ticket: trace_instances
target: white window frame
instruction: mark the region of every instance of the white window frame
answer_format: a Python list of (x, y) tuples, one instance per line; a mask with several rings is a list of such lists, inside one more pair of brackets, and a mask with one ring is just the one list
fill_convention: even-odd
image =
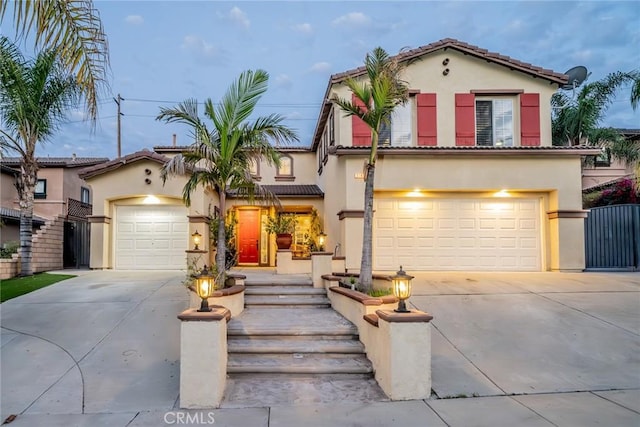
[[(515, 118), (514, 101), (510, 98), (491, 98), (479, 97), (475, 100), (476, 138), (476, 146), (509, 147), (515, 146), (515, 129), (514, 122)], [(478, 137), (481, 133), (478, 124), (478, 102), (491, 102), (491, 144), (481, 144)], [(503, 108), (508, 104), (510, 108)]]

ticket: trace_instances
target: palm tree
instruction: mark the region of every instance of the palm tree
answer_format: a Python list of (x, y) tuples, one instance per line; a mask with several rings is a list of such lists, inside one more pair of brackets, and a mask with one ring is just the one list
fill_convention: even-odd
[[(602, 79), (585, 85), (580, 90), (575, 100), (571, 100), (565, 93), (558, 92), (553, 95), (551, 100), (554, 111), (552, 119), (552, 137), (554, 145), (602, 145), (605, 141), (620, 140), (622, 136), (614, 129), (600, 127), (606, 112), (613, 101), (620, 87), (626, 84), (633, 83), (637, 86), (638, 72), (613, 72)], [(632, 88), (632, 105), (637, 102), (637, 98), (634, 94)]]
[(34, 60), (26, 61), (15, 45), (5, 37), (0, 37), (0, 118), (2, 125), (0, 129), (0, 145), (3, 151), (15, 151), (21, 158), (21, 172), (17, 177), (16, 187), (18, 191), (20, 211), (20, 236), (21, 276), (32, 275), (32, 225), (34, 198), (38, 167), (35, 155), (36, 146), (41, 142), (45, 142), (53, 135), (68, 109), (77, 105), (80, 97), (79, 88), (73, 76), (66, 72), (58, 58), (56, 50), (47, 50), (40, 53)]
[[(204, 114), (214, 123), (211, 129), (197, 116), (197, 101), (191, 98), (179, 104), (174, 108), (161, 108), (156, 120), (162, 120), (168, 123), (176, 122), (185, 124), (191, 127), (196, 142), (191, 145), (187, 151), (172, 158), (163, 169), (163, 180), (170, 175), (190, 173), (189, 178), (183, 189), (183, 199), (186, 205), (190, 205), (192, 192), (200, 185), (215, 189), (219, 196), (219, 209), (222, 219), (226, 212), (226, 193), (231, 190), (235, 191), (240, 195), (251, 199), (256, 195), (269, 196), (264, 190), (252, 180), (250, 173), (250, 162), (264, 160), (269, 164), (279, 164), (279, 154), (270, 142), (286, 144), (299, 141), (295, 131), (281, 124), (285, 117), (275, 114), (259, 117), (249, 121), (258, 101), (267, 89), (268, 75), (264, 70), (253, 71), (249, 70), (242, 73), (236, 81), (228, 89), (219, 104), (215, 106), (211, 99), (206, 99)], [(218, 221), (216, 264), (219, 275), (225, 272), (225, 223), (223, 219)]]
[(76, 75), (76, 80), (84, 97), (87, 114), (94, 122), (97, 117), (99, 91), (107, 87), (106, 75), (109, 65), (108, 42), (97, 10), (91, 0), (0, 0), (0, 21), (2, 23), (8, 4), (12, 4), (14, 21), (17, 35), (21, 38), (35, 30), (35, 47), (42, 50), (57, 49), (60, 60), (65, 68)]
[[(408, 85), (399, 78), (403, 68), (395, 58), (390, 57), (384, 49), (379, 46), (365, 56), (366, 79), (360, 80), (348, 78), (345, 83), (359, 103), (340, 98), (335, 101), (348, 116), (355, 116), (361, 119), (371, 130), (371, 147), (366, 165), (364, 203), (364, 220), (362, 253), (360, 273), (360, 284), (363, 290), (367, 292), (372, 288), (372, 232), (374, 180), (379, 134), (382, 125), (389, 123), (394, 109), (399, 105), (406, 103), (408, 96)], [(366, 108), (359, 107), (363, 104)]]

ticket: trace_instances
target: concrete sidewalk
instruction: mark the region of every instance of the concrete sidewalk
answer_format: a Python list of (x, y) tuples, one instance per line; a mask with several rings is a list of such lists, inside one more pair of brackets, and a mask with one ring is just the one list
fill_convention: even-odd
[[(91, 271), (0, 305), (1, 333), (1, 381), (0, 422), (12, 413), (17, 415), (11, 426), (156, 426), (169, 425), (278, 426), (390, 426), (541, 426), (640, 425), (640, 274), (614, 273), (563, 274), (557, 273), (445, 273), (415, 274), (413, 306), (433, 314), (433, 397), (425, 401), (356, 403), (345, 401), (333, 405), (295, 406), (284, 404), (268, 407), (182, 411), (178, 410), (179, 370), (179, 323), (175, 316), (187, 306), (188, 296), (181, 282), (184, 276), (181, 272), (139, 272)], [(249, 276), (268, 281), (273, 270), (251, 270)]]

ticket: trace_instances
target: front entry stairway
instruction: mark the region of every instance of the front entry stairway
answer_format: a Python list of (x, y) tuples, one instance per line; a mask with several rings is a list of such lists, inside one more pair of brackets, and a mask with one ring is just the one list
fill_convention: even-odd
[(373, 369), (364, 352), (364, 347), (358, 339), (358, 332), (356, 327), (332, 309), (325, 290), (313, 288), (310, 279), (303, 279), (293, 282), (285, 277), (271, 276), (269, 282), (246, 280), (245, 309), (241, 315), (231, 319), (228, 325), (228, 376), (227, 385), (221, 407), (261, 407), (265, 406), (371, 402), (387, 399), (373, 377)]

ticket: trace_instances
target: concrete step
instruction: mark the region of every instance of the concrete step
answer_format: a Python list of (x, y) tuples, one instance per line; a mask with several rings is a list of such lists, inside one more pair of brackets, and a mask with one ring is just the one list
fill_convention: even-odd
[(245, 288), (245, 295), (317, 295), (326, 296), (326, 290), (321, 288), (315, 288), (306, 285), (304, 286), (258, 286)]
[(373, 374), (373, 369), (371, 363), (364, 355), (340, 354), (297, 353), (289, 354), (251, 354), (231, 353), (228, 358), (227, 373), (262, 373), (303, 374)]
[(310, 307), (325, 308), (330, 307), (330, 301), (326, 296), (320, 295), (245, 295), (245, 306), (248, 307), (254, 306), (267, 307), (286, 307), (293, 308), (297, 306), (303, 308), (312, 308)]
[(351, 375), (337, 374), (314, 375), (304, 374), (262, 374), (252, 373), (246, 374), (229, 374), (221, 408), (230, 408), (267, 407), (299, 405), (328, 405), (349, 403), (354, 404), (360, 403), (367, 404), (373, 401), (387, 401), (388, 399), (370, 374)]
[(313, 286), (311, 281), (299, 281), (301, 280), (293, 281), (264, 281), (262, 282), (245, 280), (245, 287), (268, 287), (273, 286), (294, 287), (298, 287), (300, 286), (309, 287)]
[(331, 309), (298, 308), (294, 310), (286, 308), (247, 307), (241, 315), (231, 319), (227, 326), (228, 337), (245, 337), (253, 335), (257, 337), (275, 337), (279, 339), (283, 336), (290, 338), (294, 336), (303, 337), (314, 336), (315, 339), (322, 339), (326, 337), (338, 337), (339, 339), (358, 336), (357, 328), (346, 319)]
[(285, 335), (279, 339), (232, 339), (228, 340), (228, 353), (251, 353), (255, 354), (266, 353), (276, 354), (281, 353), (285, 354), (298, 353), (328, 353), (351, 354), (364, 354), (364, 347), (362, 343), (354, 339), (318, 339), (314, 336), (312, 340), (307, 337), (303, 339), (288, 339)]

